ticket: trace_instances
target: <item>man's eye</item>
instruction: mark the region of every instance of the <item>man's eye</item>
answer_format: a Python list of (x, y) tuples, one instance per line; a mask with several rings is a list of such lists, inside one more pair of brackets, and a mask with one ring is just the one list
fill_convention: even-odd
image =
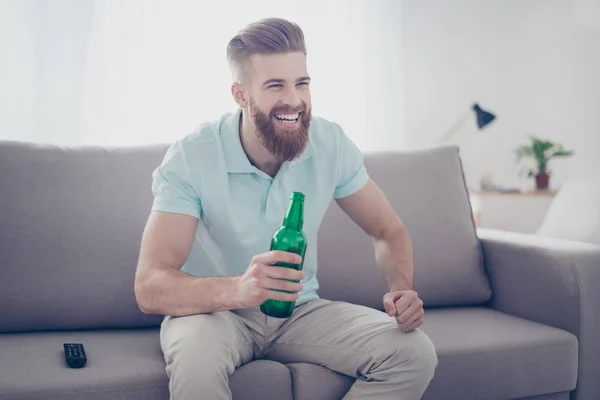
[(297, 84), (299, 85), (303, 85), (307, 86), (310, 84), (307, 82), (301, 82)]
[(280, 84), (271, 84), (273, 85), (269, 85), (268, 88), (275, 88), (282, 87), (282, 85)]

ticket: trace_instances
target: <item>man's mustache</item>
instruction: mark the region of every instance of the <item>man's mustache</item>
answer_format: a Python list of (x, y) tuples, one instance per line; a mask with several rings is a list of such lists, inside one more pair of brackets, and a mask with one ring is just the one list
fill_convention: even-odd
[(274, 108), (272, 109), (271, 114), (299, 113), (305, 111), (306, 109), (305, 105), (301, 105), (295, 108), (287, 107), (286, 106)]

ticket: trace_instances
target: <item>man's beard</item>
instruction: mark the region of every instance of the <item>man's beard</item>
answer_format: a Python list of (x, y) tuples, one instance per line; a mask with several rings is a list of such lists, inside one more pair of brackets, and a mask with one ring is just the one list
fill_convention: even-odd
[[(249, 103), (250, 114), (257, 132), (257, 134), (263, 145), (279, 162), (290, 161), (299, 156), (305, 148), (308, 142), (309, 131), (311, 116), (311, 111), (303, 101), (300, 106), (295, 109), (286, 106), (274, 107), (268, 115), (260, 111), (250, 98)], [(300, 126), (296, 128), (282, 128), (275, 125), (275, 114), (294, 114), (300, 112), (299, 118)]]

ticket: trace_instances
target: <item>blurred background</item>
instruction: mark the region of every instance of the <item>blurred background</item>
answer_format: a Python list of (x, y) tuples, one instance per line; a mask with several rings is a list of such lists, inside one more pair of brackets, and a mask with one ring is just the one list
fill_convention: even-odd
[[(126, 146), (173, 141), (191, 132), (199, 124), (236, 108), (229, 91), (232, 79), (224, 57), (227, 42), (244, 24), (272, 15), (296, 21), (306, 33), (309, 72), (312, 77), (313, 114), (337, 121), (363, 151), (407, 150), (444, 144), (457, 145), (460, 151), (478, 225), (525, 232), (538, 230), (561, 188), (570, 181), (600, 182), (600, 0), (306, 0), (302, 2), (261, 1), (131, 0), (0, 0), (0, 140), (16, 140), (68, 146), (92, 145)], [(482, 112), (492, 117), (484, 124), (477, 124)]]

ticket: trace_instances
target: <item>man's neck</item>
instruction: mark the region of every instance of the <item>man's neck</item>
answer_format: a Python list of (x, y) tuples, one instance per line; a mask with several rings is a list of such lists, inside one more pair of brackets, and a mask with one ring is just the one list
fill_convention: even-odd
[(281, 165), (281, 164), (262, 144), (256, 133), (255, 129), (252, 125), (249, 116), (245, 110), (242, 109), (239, 133), (242, 146), (249, 160), (254, 166), (272, 177), (276, 175)]

